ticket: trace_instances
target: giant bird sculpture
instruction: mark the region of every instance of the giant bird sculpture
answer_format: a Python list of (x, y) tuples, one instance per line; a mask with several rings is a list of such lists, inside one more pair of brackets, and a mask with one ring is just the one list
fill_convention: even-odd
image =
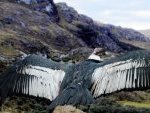
[(85, 61), (78, 64), (68, 64), (55, 62), (49, 59), (43, 58), (37, 55), (30, 55), (25, 58), (12, 66), (5, 72), (0, 75), (0, 96), (2, 99), (8, 96), (17, 95), (22, 95), (40, 97), (49, 99), (51, 102), (50, 109), (58, 105), (64, 105), (69, 104), (74, 105), (83, 104), (81, 105), (91, 104), (95, 98), (105, 94), (109, 94), (118, 91), (131, 89), (134, 90), (150, 89), (150, 51), (140, 50), (138, 51), (130, 52), (126, 54), (107, 60), (102, 61), (96, 54), (97, 52), (94, 51), (87, 61)]

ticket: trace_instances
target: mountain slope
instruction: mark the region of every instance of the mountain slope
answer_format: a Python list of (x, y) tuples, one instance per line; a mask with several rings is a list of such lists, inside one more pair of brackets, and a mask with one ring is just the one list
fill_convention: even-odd
[(92, 51), (92, 49), (96, 47), (100, 47), (104, 48), (109, 51), (116, 52), (123, 52), (142, 48), (143, 49), (149, 49), (149, 46), (140, 47), (137, 43), (141, 43), (143, 45), (147, 45), (144, 43), (149, 43), (149, 39), (136, 31), (129, 29), (125, 29), (120, 27), (116, 27), (112, 25), (99, 24), (90, 18), (84, 15), (80, 14), (74, 9), (70, 7), (63, 3), (54, 4), (53, 0), (3, 0), (0, 3), (0, 55), (10, 57), (15, 57), (19, 55), (20, 51), (26, 53), (26, 54), (39, 52), (43, 54), (47, 54), (49, 58), (50, 57), (56, 60), (62, 58), (66, 61), (71, 60), (85, 60)]

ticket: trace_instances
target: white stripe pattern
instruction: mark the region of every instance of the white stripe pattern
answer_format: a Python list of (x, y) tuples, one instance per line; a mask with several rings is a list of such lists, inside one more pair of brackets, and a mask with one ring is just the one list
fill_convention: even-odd
[(92, 76), (92, 81), (93, 85), (91, 91), (92, 92), (94, 97), (97, 97), (103, 94), (107, 94), (110, 93), (124, 89), (145, 87), (149, 87), (150, 81), (146, 79), (150, 79), (147, 77), (150, 77), (150, 73), (147, 68), (143, 68), (146, 67), (150, 67), (150, 63), (146, 64), (145, 60), (144, 59), (136, 60), (130, 59), (126, 61), (121, 61), (105, 65), (94, 70), (94, 72)]
[(61, 70), (55, 70), (48, 68), (37, 66), (27, 65), (29, 66), (24, 67), (23, 70), (20, 70), (16, 73), (23, 75), (25, 75), (25, 77), (21, 77), (19, 78), (23, 80), (18, 80), (13, 89), (14, 92), (19, 93), (20, 89), (21, 89), (23, 94), (32, 95), (32, 96), (48, 98), (48, 99), (53, 100), (58, 96), (61, 83), (65, 75), (65, 72)]

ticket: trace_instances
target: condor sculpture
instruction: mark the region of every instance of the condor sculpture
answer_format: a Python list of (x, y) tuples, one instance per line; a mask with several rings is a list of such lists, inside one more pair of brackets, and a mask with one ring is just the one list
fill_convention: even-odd
[[(124, 90), (135, 90), (150, 89), (150, 51), (140, 50), (138, 51), (130, 52), (120, 56), (106, 60), (97, 62), (93, 59), (102, 60), (95, 56), (96, 52), (93, 53), (89, 58), (90, 59), (78, 64), (68, 64), (55, 62), (49, 59), (43, 58), (37, 55), (30, 55), (25, 58), (12, 66), (5, 72), (0, 75), (0, 94), (1, 98), (6, 98), (7, 96), (18, 95), (22, 95), (40, 97), (49, 99), (51, 102), (50, 109), (58, 105), (64, 105), (68, 104), (75, 105), (81, 104), (83, 105), (90, 104), (95, 100), (93, 99), (105, 94), (109, 94), (117, 91)], [(94, 53), (94, 58), (92, 56)]]

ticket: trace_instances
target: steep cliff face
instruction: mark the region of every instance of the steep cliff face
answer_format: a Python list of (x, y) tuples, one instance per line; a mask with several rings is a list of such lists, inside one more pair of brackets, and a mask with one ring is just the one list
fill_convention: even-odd
[(53, 1), (54, 0), (2, 0), (2, 2), (10, 2), (15, 3), (26, 6), (26, 7), (31, 9), (37, 11), (48, 14), (51, 19), (51, 21), (55, 22), (59, 20), (57, 13), (57, 9)]
[(48, 14), (52, 21), (55, 22), (59, 20), (57, 13), (57, 9), (53, 1), (54, 0), (16, 0), (18, 4), (19, 3), (22, 3), (30, 6), (33, 10), (41, 12)]

